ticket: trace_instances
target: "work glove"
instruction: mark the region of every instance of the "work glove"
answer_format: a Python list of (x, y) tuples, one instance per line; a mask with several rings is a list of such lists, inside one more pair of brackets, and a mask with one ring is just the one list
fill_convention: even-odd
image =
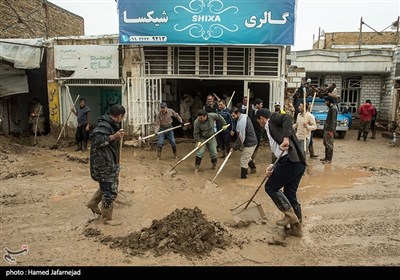
[(229, 127), (228, 123), (227, 125), (223, 125), (222, 128), (224, 131)]
[(200, 147), (202, 143), (203, 142), (198, 142), (197, 145), (197, 147)]

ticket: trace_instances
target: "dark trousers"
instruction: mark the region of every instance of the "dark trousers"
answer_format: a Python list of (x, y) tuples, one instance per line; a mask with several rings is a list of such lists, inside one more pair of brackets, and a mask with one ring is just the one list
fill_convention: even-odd
[(76, 136), (76, 141), (77, 143), (82, 142), (87, 142), (89, 138), (89, 131), (86, 131), (86, 124), (82, 125), (78, 125), (76, 132), (75, 138)]
[(217, 140), (218, 147), (222, 150), (220, 151), (224, 150), (227, 152), (229, 152), (230, 148), (231, 137), (229, 132), (224, 132), (224, 131), (222, 132), (216, 136)]
[(299, 184), (306, 167), (305, 163), (301, 162), (294, 163), (290, 161), (288, 155), (279, 160), (273, 171), (272, 175), (270, 176), (265, 184), (265, 190), (272, 199), (272, 195), (283, 187), (283, 192), (289, 201), (292, 207), (297, 207), (298, 203), (297, 198), (297, 192)]
[(116, 182), (99, 182), (100, 189), (103, 195), (102, 196), (102, 203), (104, 208), (107, 209), (108, 209), (116, 198), (118, 194), (118, 183)]

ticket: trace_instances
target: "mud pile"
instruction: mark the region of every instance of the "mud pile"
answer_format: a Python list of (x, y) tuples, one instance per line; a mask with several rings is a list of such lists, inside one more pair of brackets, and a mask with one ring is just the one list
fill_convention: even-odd
[(110, 248), (120, 248), (132, 255), (138, 255), (150, 250), (157, 256), (170, 252), (181, 254), (190, 257), (200, 257), (208, 254), (215, 248), (226, 248), (230, 243), (231, 238), (223, 227), (219, 223), (207, 220), (205, 216), (199, 208), (195, 207), (194, 209), (182, 208), (184, 209), (177, 209), (161, 220), (154, 220), (149, 228), (143, 228), (141, 231), (132, 233), (125, 237), (120, 237), (112, 238), (106, 237), (101, 240), (103, 243), (110, 244)]

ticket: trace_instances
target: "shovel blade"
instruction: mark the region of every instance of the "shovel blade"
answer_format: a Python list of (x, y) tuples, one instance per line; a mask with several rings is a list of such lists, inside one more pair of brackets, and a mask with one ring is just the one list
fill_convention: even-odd
[(266, 216), (261, 205), (262, 204), (255, 203), (253, 204), (248, 206), (245, 210), (244, 207), (236, 209), (232, 211), (231, 212), (233, 216), (233, 218), (235, 222), (244, 221), (256, 221), (264, 219)]
[(205, 183), (204, 187), (207, 189), (214, 189), (218, 187), (218, 185), (212, 181), (211, 180), (207, 180)]

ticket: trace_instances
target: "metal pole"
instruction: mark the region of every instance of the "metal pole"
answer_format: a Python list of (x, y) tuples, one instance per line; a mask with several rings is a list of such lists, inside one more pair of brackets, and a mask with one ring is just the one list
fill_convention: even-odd
[(360, 25), (359, 40), (359, 49), (361, 49), (362, 39), (362, 30), (363, 20), (362, 20), (363, 18), (361, 17), (360, 21)]

